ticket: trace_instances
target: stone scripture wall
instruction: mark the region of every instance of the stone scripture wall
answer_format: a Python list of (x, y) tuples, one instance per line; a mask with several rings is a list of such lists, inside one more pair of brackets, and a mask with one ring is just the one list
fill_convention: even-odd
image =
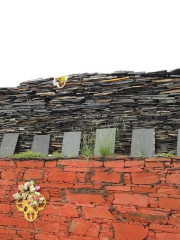
[[(103, 161), (99, 161), (96, 159), (89, 161), (85, 161), (77, 159), (65, 160), (29, 160), (27, 161), (0, 159), (0, 240), (67, 240), (71, 239), (82, 240), (174, 240), (180, 240), (180, 159), (156, 158), (136, 158), (132, 159), (121, 157), (117, 157)], [(12, 195), (17, 192), (19, 184), (32, 179), (42, 187), (42, 194), (47, 198), (47, 206), (39, 215), (38, 219), (32, 223), (27, 222), (24, 218), (22, 213), (17, 210)]]
[(170, 151), (175, 154), (176, 153), (177, 131), (180, 126), (180, 68), (170, 72), (163, 71), (152, 73), (116, 72), (108, 74), (79, 74), (70, 76), (66, 85), (63, 89), (59, 89), (53, 86), (53, 78), (22, 82), (18, 88), (0, 88), (0, 142), (5, 132), (20, 132), (20, 139), (17, 147), (17, 151), (23, 151), (31, 148), (32, 140), (34, 134), (51, 134), (51, 142), (50, 153), (61, 148), (63, 133), (67, 131), (81, 131), (90, 133), (90, 141), (93, 145), (95, 129), (103, 127), (118, 127), (118, 132), (116, 144), (116, 153), (120, 153), (129, 156), (132, 132), (132, 129), (142, 127), (155, 128), (156, 132), (156, 153), (166, 153)]

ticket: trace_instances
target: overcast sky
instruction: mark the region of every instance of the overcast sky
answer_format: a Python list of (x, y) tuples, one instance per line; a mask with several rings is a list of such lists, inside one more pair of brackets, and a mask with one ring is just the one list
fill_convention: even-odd
[(151, 71), (180, 68), (180, 0), (79, 0), (4, 0), (0, 2), (0, 87), (8, 87), (16, 86), (23, 81), (37, 78), (54, 77), (76, 73), (91, 72), (110, 72), (120, 70)]

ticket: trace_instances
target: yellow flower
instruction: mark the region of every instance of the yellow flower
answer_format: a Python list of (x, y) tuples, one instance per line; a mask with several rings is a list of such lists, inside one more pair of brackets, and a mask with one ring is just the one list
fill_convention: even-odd
[(60, 76), (62, 77), (57, 77), (56, 80), (58, 81), (62, 84), (66, 81), (67, 77), (68, 76)]

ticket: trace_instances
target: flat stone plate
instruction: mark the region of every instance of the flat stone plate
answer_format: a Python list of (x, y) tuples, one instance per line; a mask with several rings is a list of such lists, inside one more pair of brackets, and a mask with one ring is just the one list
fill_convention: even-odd
[(64, 156), (71, 157), (75, 157), (79, 156), (80, 147), (81, 139), (81, 132), (65, 132), (64, 135), (62, 149), (62, 153)]
[(141, 129), (134, 129), (132, 133), (131, 151), (131, 156), (134, 157), (151, 157), (155, 155), (155, 130), (153, 129), (149, 129), (143, 128)]
[(180, 129), (178, 129), (178, 134), (177, 147), (177, 156), (180, 156)]
[(102, 156), (103, 149), (107, 151), (109, 151), (109, 155), (113, 155), (114, 154), (115, 146), (116, 128), (108, 128), (106, 129), (97, 129), (96, 132), (96, 138), (95, 143), (94, 156)]
[(39, 152), (43, 154), (45, 156), (47, 156), (49, 152), (50, 139), (50, 135), (35, 135), (33, 141), (31, 150), (34, 152)]
[(4, 133), (3, 139), (1, 144), (0, 153), (0, 157), (8, 157), (13, 155), (14, 154), (17, 143), (19, 137), (19, 133), (6, 133), (5, 135)]

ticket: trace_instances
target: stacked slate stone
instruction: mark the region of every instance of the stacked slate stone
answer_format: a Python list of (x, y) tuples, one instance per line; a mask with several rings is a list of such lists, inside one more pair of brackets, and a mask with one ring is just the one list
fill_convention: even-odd
[(11, 132), (16, 132), (20, 133), (20, 137), (17, 148), (17, 152), (24, 151), (31, 148), (32, 141), (35, 134), (51, 134), (51, 141), (50, 152), (61, 149), (63, 133), (71, 131), (81, 131), (88, 134), (90, 144), (94, 144), (95, 130), (99, 128), (113, 127), (117, 127), (116, 153), (120, 153), (125, 155), (129, 155), (133, 128), (155, 128), (156, 132), (156, 153), (164, 153), (169, 152), (176, 153), (177, 136), (178, 128), (180, 128), (180, 68), (172, 71), (162, 71), (149, 73), (141, 72), (130, 72), (122, 71), (114, 72), (109, 74), (89, 73), (70, 75), (64, 88), (59, 89), (53, 85), (53, 78), (35, 80), (23, 82), (16, 88), (0, 88), (0, 143), (4, 133)]

